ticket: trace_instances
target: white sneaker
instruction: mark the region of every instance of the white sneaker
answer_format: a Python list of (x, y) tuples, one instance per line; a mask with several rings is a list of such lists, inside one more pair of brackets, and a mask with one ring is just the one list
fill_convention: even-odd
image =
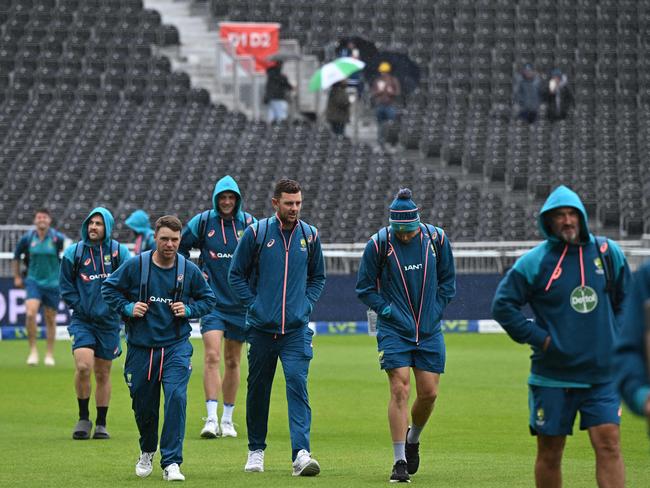
[(46, 355), (44, 359), (44, 365), (50, 367), (56, 366), (55, 365), (55, 361), (54, 357), (50, 355)]
[(222, 419), (220, 426), (221, 431), (221, 435), (224, 437), (231, 437), (235, 438), (237, 437), (237, 433), (235, 429), (234, 424), (230, 421), (225, 421)]
[(29, 355), (27, 359), (26, 364), (30, 366), (34, 366), (38, 365), (39, 361), (39, 356), (37, 351), (32, 351)]
[(184, 481), (185, 479), (184, 475), (181, 473), (180, 468), (176, 462), (165, 467), (163, 471), (163, 480), (168, 481)]
[(141, 452), (140, 457), (135, 467), (135, 471), (137, 476), (143, 478), (148, 477), (151, 473), (153, 468), (152, 463), (155, 452)]
[(205, 424), (199, 435), (203, 438), (215, 438), (221, 435), (218, 419), (211, 417), (202, 419), (205, 420)]
[(296, 458), (292, 465), (293, 469), (293, 476), (317, 476), (320, 472), (320, 465), (316, 460), (312, 458), (310, 453), (306, 450), (302, 449), (298, 453)]
[(261, 450), (249, 451), (248, 454), (248, 458), (244, 470), (247, 472), (264, 472), (264, 451), (260, 449)]

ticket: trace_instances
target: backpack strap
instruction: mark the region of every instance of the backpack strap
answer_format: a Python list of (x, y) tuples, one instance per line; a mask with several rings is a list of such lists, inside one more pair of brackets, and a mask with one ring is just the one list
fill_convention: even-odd
[(138, 301), (146, 303), (148, 298), (148, 284), (150, 272), (151, 264), (151, 255), (152, 251), (145, 251), (139, 255), (140, 267), (140, 279)]
[(111, 273), (117, 270), (120, 264), (120, 260), (119, 243), (115, 240), (111, 240), (110, 250), (111, 262)]
[(388, 226), (387, 226), (380, 229), (377, 233), (377, 241), (379, 261), (377, 279), (380, 280), (383, 273), (383, 270), (387, 264), (390, 239), (390, 230)]
[(616, 310), (618, 305), (615, 294), (614, 277), (614, 270), (612, 257), (609, 248), (609, 243), (607, 237), (601, 236), (595, 236), (595, 243), (598, 255), (603, 265), (603, 269), (605, 280), (605, 290), (609, 297), (613, 309)]
[(207, 224), (209, 219), (210, 211), (211, 210), (207, 210), (201, 213), (199, 221), (198, 234), (198, 239), (196, 247), (200, 252), (198, 261), (198, 265), (200, 269), (202, 269), (203, 261), (203, 247), (205, 246), (205, 242), (207, 231)]
[[(175, 286), (173, 292), (173, 302), (182, 302), (185, 277), (186, 261), (185, 257), (177, 253)], [(174, 321), (175, 332), (177, 338), (180, 337), (180, 326), (182, 321), (177, 318)]]
[[(311, 262), (312, 258), (314, 254), (315, 241), (318, 234), (316, 229), (312, 226), (303, 222), (302, 220), (298, 220), (300, 225), (302, 233), (307, 245), (308, 259), (308, 267)], [(309, 235), (305, 232), (305, 228), (309, 228)]]
[(259, 274), (259, 263), (260, 257), (268, 232), (269, 222), (269, 218), (265, 218), (258, 221), (255, 229), (255, 226), (252, 227), (254, 233), (255, 239), (255, 253), (253, 259), (251, 270), (255, 270), (255, 272)]
[(75, 249), (73, 265), (72, 272), (72, 279), (76, 279), (80, 269), (82, 256), (84, 251), (84, 246), (83, 241), (79, 241), (76, 245)]
[(437, 228), (437, 227), (430, 224), (423, 224), (430, 240), (434, 246), (436, 259), (436, 264), (439, 265), (441, 257), (442, 249), (442, 243), (444, 240), (444, 232), (441, 228)]

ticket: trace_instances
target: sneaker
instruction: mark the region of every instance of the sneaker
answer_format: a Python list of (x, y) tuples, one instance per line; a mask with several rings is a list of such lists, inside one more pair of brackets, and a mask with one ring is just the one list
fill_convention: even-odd
[(407, 467), (407, 462), (404, 460), (398, 460), (393, 467), (391, 476), (389, 480), (392, 483), (401, 482), (410, 483), (410, 478)]
[(44, 365), (50, 367), (51, 367), (55, 366), (55, 360), (53, 356), (51, 355), (46, 355), (44, 359)]
[(73, 430), (72, 438), (76, 440), (84, 440), (89, 439), (92, 429), (92, 422), (89, 420), (79, 420), (75, 426)]
[(237, 433), (236, 431), (233, 423), (229, 421), (225, 421), (222, 419), (220, 427), (222, 437), (231, 437), (235, 438), (237, 437)]
[(181, 473), (179, 465), (174, 463), (167, 466), (163, 469), (163, 480), (168, 481), (184, 481), (185, 479), (184, 475)]
[(209, 418), (204, 418), (205, 424), (199, 435), (203, 438), (215, 438), (221, 435), (221, 432), (219, 427), (219, 423), (217, 418), (207, 417)]
[(27, 359), (26, 364), (30, 366), (34, 366), (38, 365), (39, 361), (39, 357), (38, 352), (34, 350), (35, 351), (30, 352), (30, 353)]
[(141, 452), (140, 457), (135, 467), (135, 472), (137, 476), (143, 478), (147, 477), (151, 474), (153, 467), (152, 463), (155, 452)]
[(95, 430), (93, 435), (93, 439), (110, 439), (110, 436), (107, 430), (105, 425), (95, 425)]
[(302, 449), (298, 453), (295, 460), (292, 465), (293, 469), (292, 476), (317, 476), (320, 472), (320, 465), (316, 460), (312, 458), (310, 453), (306, 450)]
[(247, 472), (264, 472), (264, 451), (260, 449), (259, 450), (249, 451), (247, 461), (244, 470)]
[(419, 450), (420, 442), (410, 444), (408, 441), (408, 432), (410, 429), (410, 427), (407, 431), (407, 434), (405, 444), (405, 452), (407, 465), (409, 474), (414, 474), (418, 471), (420, 459), (419, 454)]

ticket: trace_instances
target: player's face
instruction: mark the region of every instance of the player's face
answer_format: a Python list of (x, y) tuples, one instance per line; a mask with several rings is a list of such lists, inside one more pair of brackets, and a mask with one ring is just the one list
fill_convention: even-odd
[(178, 249), (180, 243), (181, 235), (180, 231), (174, 231), (167, 227), (162, 227), (155, 233), (154, 237), (156, 244), (157, 252), (166, 259), (173, 259)]
[(409, 243), (420, 231), (421, 230), (417, 229), (416, 230), (408, 232), (395, 232), (395, 237), (400, 241), (405, 244)]
[(41, 212), (35, 213), (34, 222), (35, 227), (39, 230), (46, 230), (50, 228), (51, 222), (51, 217), (47, 213)]
[(299, 218), (302, 202), (301, 192), (295, 193), (288, 193), (282, 192), (280, 198), (273, 198), (272, 201), (273, 206), (277, 213), (279, 218), (283, 224), (283, 225), (291, 227), (296, 223)]
[(559, 238), (568, 243), (577, 244), (580, 239), (580, 215), (577, 209), (570, 207), (561, 207), (551, 211), (550, 218), (550, 225), (552, 233)]
[(218, 205), (219, 213), (224, 217), (232, 217), (237, 201), (236, 193), (230, 191), (223, 191), (218, 196)]
[(104, 221), (101, 215), (96, 214), (91, 217), (88, 223), (88, 236), (91, 241), (97, 242), (103, 240), (105, 236), (105, 226)]

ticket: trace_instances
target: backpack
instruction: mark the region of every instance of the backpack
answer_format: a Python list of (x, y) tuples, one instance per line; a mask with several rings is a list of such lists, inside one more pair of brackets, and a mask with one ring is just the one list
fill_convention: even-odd
[[(147, 303), (148, 299), (148, 290), (149, 280), (152, 258), (152, 251), (145, 251), (138, 256), (139, 260), (140, 274), (138, 298), (139, 302)], [(173, 295), (172, 302), (182, 301), (185, 278), (186, 261), (185, 257), (177, 253), (175, 286), (173, 290)], [(180, 338), (180, 320), (175, 318), (174, 323), (176, 331), (176, 336)]]
[[(72, 275), (75, 280), (79, 272), (81, 264), (81, 261), (84, 249), (83, 241), (79, 241), (76, 245), (75, 251), (72, 271)], [(120, 261), (119, 248), (119, 244), (116, 240), (111, 240), (110, 252), (111, 262), (111, 272), (115, 271), (119, 267)]]
[[(384, 269), (387, 263), (388, 257), (390, 238), (390, 230), (389, 225), (380, 229), (377, 233), (377, 241), (379, 260), (379, 268), (377, 276), (377, 279), (380, 280)], [(436, 264), (439, 265), (442, 251), (442, 243), (438, 236), (442, 236), (441, 239), (444, 239), (444, 231), (441, 229), (429, 224), (422, 224), (425, 228), (427, 234), (435, 249)]]
[(594, 236), (597, 253), (603, 265), (603, 269), (605, 280), (605, 290), (609, 297), (612, 308), (615, 313), (618, 313), (622, 304), (622, 297), (618, 296), (615, 284), (615, 273), (612, 256), (609, 247), (608, 238), (603, 236)]
[[(54, 230), (50, 228), (47, 233), (46, 237), (50, 237), (54, 243), (57, 253), (57, 257), (60, 263), (61, 257), (61, 253), (63, 249), (64, 243), (64, 239), (60, 238), (54, 231)], [(23, 261), (25, 268), (24, 274), (26, 275), (28, 271), (30, 258), (30, 254), (29, 250), (31, 246), (31, 241), (37, 234), (37, 230), (31, 230), (28, 235), (29, 235), (28, 239), (29, 243), (27, 250), (23, 256)]]
[[(256, 225), (258, 227), (251, 226), (255, 237), (255, 252), (252, 264), (250, 269), (255, 269), (256, 273), (259, 274), (259, 261), (261, 253), (267, 238), (269, 218), (265, 218), (258, 221)], [(308, 256), (307, 258), (308, 266), (310, 265), (314, 254), (315, 241), (318, 235), (316, 228), (308, 224), (299, 219), (297, 224), (300, 225), (301, 231), (307, 244), (307, 250)], [(307, 228), (309, 232), (305, 232)]]

